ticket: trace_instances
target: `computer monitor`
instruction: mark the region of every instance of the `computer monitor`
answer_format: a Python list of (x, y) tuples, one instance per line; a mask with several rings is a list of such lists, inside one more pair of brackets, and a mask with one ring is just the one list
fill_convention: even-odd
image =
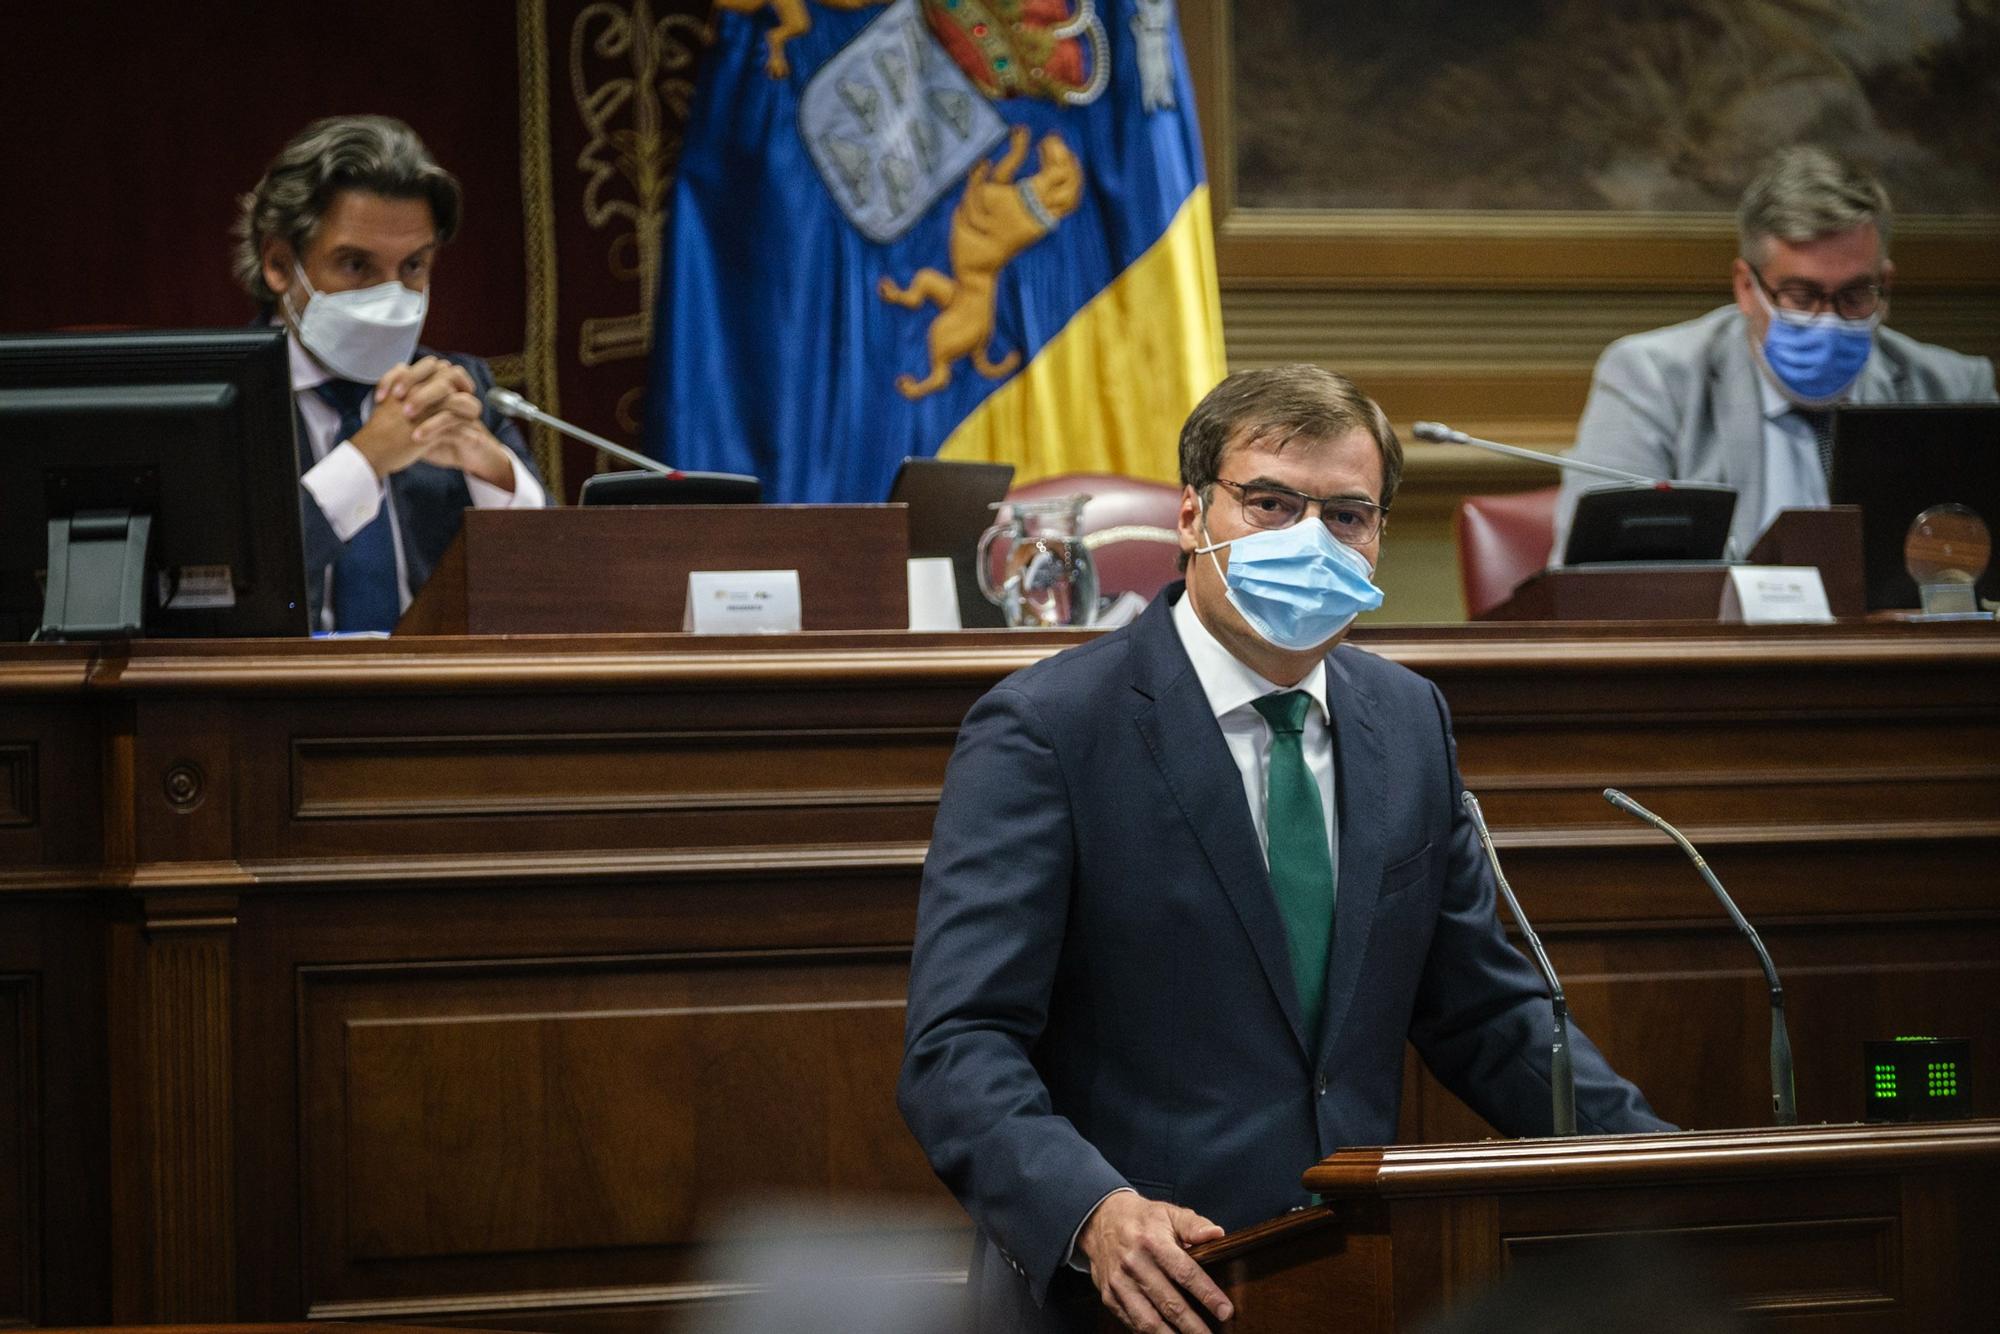
[(994, 505), (1004, 500), (1015, 472), (1012, 464), (913, 457), (903, 458), (893, 481), (888, 501), (907, 505), (911, 557), (949, 557), (953, 562), (961, 624), (967, 629), (1005, 626), (1003, 614), (980, 590), (975, 564), (976, 549), (981, 536), (995, 521)]
[(1616, 562), (1713, 561), (1724, 556), (1737, 495), (1732, 488), (1710, 484), (1677, 482), (1669, 486), (1614, 485), (1590, 489), (1579, 497), (1563, 556), (1564, 565)]
[[(2000, 537), (2000, 405), (1990, 404), (1843, 405), (1833, 412), (1833, 464), (1829, 487), (1831, 503), (1858, 505), (1862, 510), (1865, 601), (1868, 610), (1914, 608), (1920, 604), (1920, 594), (1905, 565), (1904, 544), (1913, 520), (1924, 511), (1947, 502), (1968, 506), (1983, 519), (1990, 533)], [(2000, 598), (2000, 572), (1990, 566), (1975, 587), (1983, 602)]]
[(284, 330), (264, 328), (0, 336), (0, 638), (82, 639), (146, 636), (304, 636), (307, 627), (293, 405)]
[(761, 498), (761, 485), (757, 477), (741, 474), (681, 471), (671, 475), (640, 470), (596, 474), (585, 480), (578, 496), (581, 505), (757, 504)]

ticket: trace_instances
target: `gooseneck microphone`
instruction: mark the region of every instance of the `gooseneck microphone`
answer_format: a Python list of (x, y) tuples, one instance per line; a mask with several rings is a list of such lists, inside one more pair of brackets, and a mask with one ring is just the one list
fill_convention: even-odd
[(488, 389), (484, 397), (486, 403), (508, 417), (539, 423), (578, 440), (631, 465), (662, 476), (679, 478), (681, 471), (545, 412), (512, 390), (497, 385)]
[(1465, 790), (1460, 802), (1473, 822), (1505, 903), (1529, 946), (1532, 957), (1549, 988), (1553, 1021), (1550, 1076), (1554, 1135), (1575, 1135), (1575, 1085), (1567, 1028), (1567, 1008), (1563, 989), (1541, 943), (1502, 872), (1496, 850), (1475, 795)]
[(1412, 429), (1417, 438), (1436, 443), (1461, 444), (1512, 457), (1559, 468), (1601, 476), (1614, 480), (1657, 489), (1672, 489), (1676, 483), (1668, 479), (1653, 478), (1612, 467), (1474, 437), (1438, 422), (1416, 421)]
[(1783, 990), (1773, 963), (1759, 936), (1690, 841), (1673, 825), (1616, 789), (1607, 787), (1602, 794), (1610, 804), (1658, 828), (1681, 847), (1727, 912), (1741, 935), (1748, 941), (1757, 954), (1769, 988), (1771, 1007), (1770, 1057), (1775, 1125), (1797, 1125), (1793, 1059), (1786, 1030)]

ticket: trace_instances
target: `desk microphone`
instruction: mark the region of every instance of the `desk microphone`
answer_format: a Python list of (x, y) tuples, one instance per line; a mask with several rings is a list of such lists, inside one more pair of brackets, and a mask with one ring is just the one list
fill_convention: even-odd
[(1416, 421), (1412, 432), (1417, 438), (1431, 442), (1467, 445), (1487, 451), (1559, 468), (1592, 474), (1635, 485), (1657, 489), (1673, 489), (1678, 483), (1667, 479), (1654, 478), (1598, 464), (1470, 436), (1439, 422)]
[(484, 397), (486, 403), (508, 417), (539, 423), (578, 440), (633, 466), (665, 477), (681, 477), (681, 471), (545, 412), (512, 390), (497, 385), (488, 389)]
[(1674, 826), (1614, 788), (1606, 788), (1602, 795), (1614, 806), (1656, 827), (1675, 841), (1688, 856), (1729, 915), (1741, 935), (1747, 939), (1759, 958), (1769, 989), (1771, 1004), (1770, 1056), (1775, 1125), (1797, 1125), (1794, 1083), (1794, 1066), (1785, 1023), (1783, 990), (1773, 963), (1761, 939), (1689, 840)]
[(1564, 992), (1544, 949), (1502, 871), (1492, 839), (1475, 795), (1466, 790), (1461, 796), (1461, 804), (1473, 822), (1504, 900), (1530, 948), (1531, 955), (1549, 988), (1553, 1022), (1550, 1077), (1554, 1135), (1575, 1135), (1575, 1087), (1567, 1029), (1567, 1012)]

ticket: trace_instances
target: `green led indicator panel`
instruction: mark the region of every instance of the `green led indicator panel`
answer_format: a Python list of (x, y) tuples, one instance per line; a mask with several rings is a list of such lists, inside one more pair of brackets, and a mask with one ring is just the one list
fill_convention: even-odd
[(1971, 1116), (1970, 1077), (1970, 1040), (1904, 1035), (1891, 1039), (1864, 1042), (1866, 1118), (1875, 1121), (1911, 1121), (1962, 1118)]

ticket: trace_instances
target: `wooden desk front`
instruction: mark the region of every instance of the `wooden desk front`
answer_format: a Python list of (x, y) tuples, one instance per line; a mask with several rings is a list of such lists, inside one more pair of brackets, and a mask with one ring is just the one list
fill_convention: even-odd
[[(896, 1118), (891, 1098), (918, 871), (957, 721), (982, 690), (1073, 637), (991, 633), (944, 636), (841, 634), (706, 643), (676, 636), (0, 649), (0, 1322), (333, 1318), (534, 1328), (638, 1328), (717, 1297), (697, 1246), (718, 1210), (752, 1189), (897, 1198), (913, 1232), (963, 1227)], [(2000, 975), (2000, 640), (1986, 626), (1747, 630), (1477, 626), (1364, 634), (1362, 642), (1437, 679), (1455, 709), (1462, 761), (1586, 1028), (1672, 1119), (1707, 1128), (1766, 1122), (1765, 1004), (1755, 965), (1678, 852), (1595, 795), (1615, 783), (1684, 825), (1762, 927), (1788, 982), (1803, 1120), (1860, 1116), (1859, 1040), (1914, 1030), (1975, 1038), (1975, 1108), (1994, 1115)], [(1414, 1069), (1407, 1084), (1405, 1139), (1434, 1142), (1484, 1134), (1477, 1120)]]

